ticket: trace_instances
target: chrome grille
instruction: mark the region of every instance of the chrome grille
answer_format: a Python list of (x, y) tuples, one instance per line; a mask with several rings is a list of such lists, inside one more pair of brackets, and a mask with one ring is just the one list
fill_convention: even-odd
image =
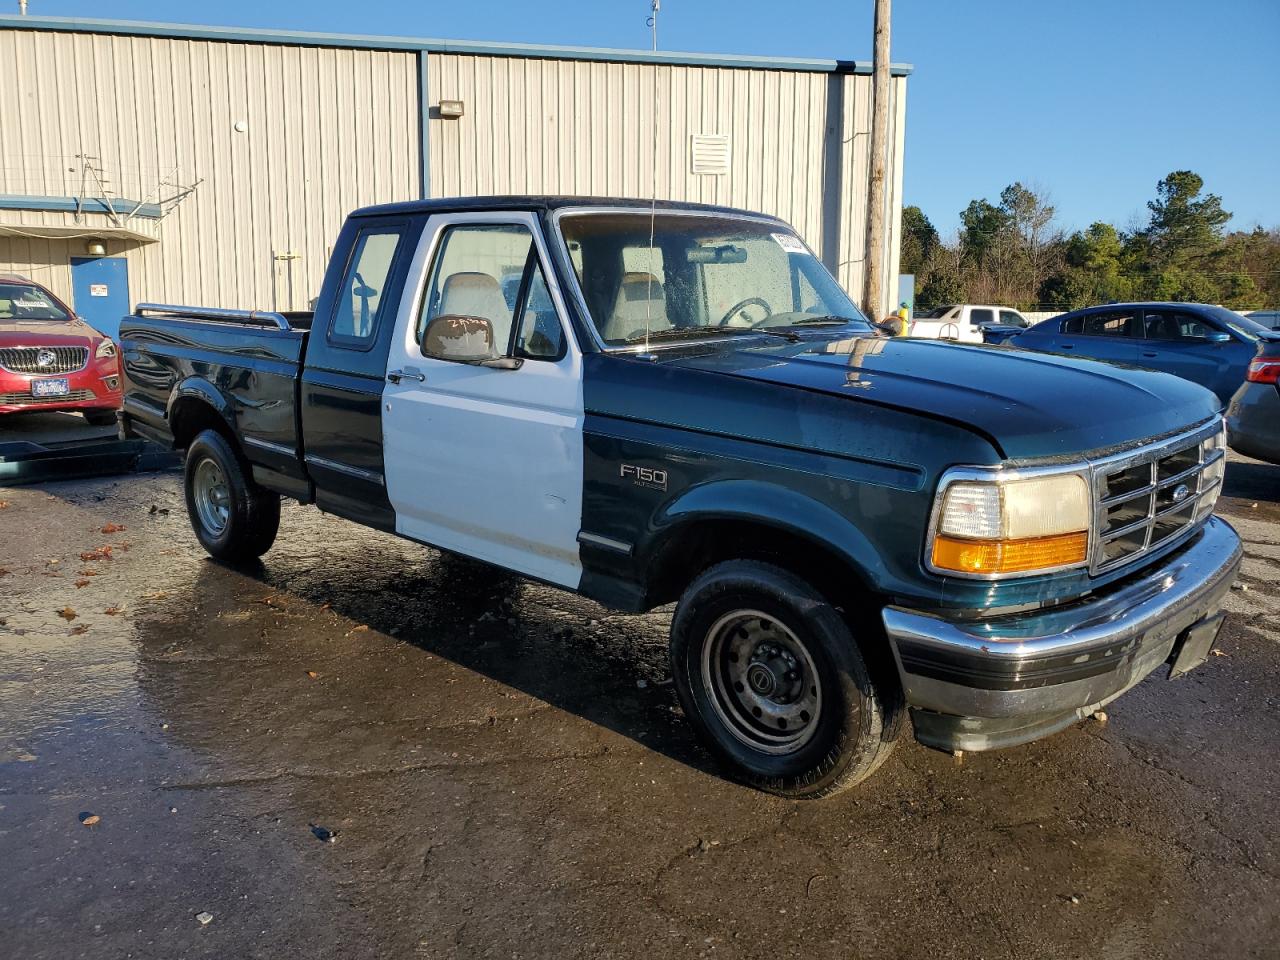
[(1092, 466), (1096, 512), (1094, 544), (1090, 567), (1094, 574), (1114, 570), (1182, 537), (1209, 517), (1216, 503), (1224, 474), (1226, 446), (1221, 419), (1196, 431), (1125, 454), (1095, 462)]
[(28, 405), (55, 404), (91, 400), (95, 398), (95, 393), (88, 389), (72, 390), (65, 395), (36, 397), (27, 392), (15, 392), (0, 394), (0, 405)]
[[(88, 359), (88, 347), (53, 346), (51, 347), (20, 347), (0, 348), (0, 366), (12, 373), (44, 375), (64, 374), (79, 371), (86, 366)], [(42, 355), (47, 357), (52, 354), (52, 360), (42, 365), (40, 361)]]

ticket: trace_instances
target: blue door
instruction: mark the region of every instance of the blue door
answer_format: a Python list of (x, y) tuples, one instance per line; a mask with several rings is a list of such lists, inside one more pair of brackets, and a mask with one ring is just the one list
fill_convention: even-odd
[(122, 257), (103, 257), (99, 258), (71, 257), (71, 268), (74, 306), (76, 314), (101, 333), (117, 341), (121, 319), (130, 313), (130, 305), (126, 259)]

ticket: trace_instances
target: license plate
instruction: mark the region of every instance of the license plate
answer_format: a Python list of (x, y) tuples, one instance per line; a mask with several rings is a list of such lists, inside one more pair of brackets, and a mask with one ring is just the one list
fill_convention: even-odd
[(1170, 679), (1176, 678), (1188, 672), (1206, 661), (1223, 624), (1226, 614), (1218, 613), (1198, 622), (1184, 631), (1175, 645), (1172, 665), (1170, 672)]
[(69, 393), (69, 380), (65, 378), (54, 379), (35, 380), (31, 382), (31, 392), (33, 397), (41, 397), (62, 396)]

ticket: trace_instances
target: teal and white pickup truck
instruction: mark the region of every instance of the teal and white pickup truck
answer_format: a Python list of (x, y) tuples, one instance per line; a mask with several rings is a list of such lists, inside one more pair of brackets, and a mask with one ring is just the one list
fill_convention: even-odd
[(1241, 560), (1237, 534), (1213, 513), (1226, 466), (1222, 416), (1212, 393), (1168, 375), (1006, 349), (879, 337), (789, 225), (767, 216), (710, 207), (606, 199), (513, 197), (413, 202), (355, 211), (338, 239), (314, 317), (143, 304), (122, 326), (125, 430), (185, 449), (187, 503), (195, 535), (213, 556), (232, 562), (265, 554), (277, 535), (282, 494), (390, 533), (483, 560), (631, 612), (676, 602), (671, 634), (672, 671), (684, 711), (702, 738), (745, 781), (786, 796), (820, 796), (867, 778), (889, 753), (907, 715), (919, 741), (947, 750), (980, 750), (1024, 742), (1067, 727), (1167, 663), (1174, 676), (1204, 661), (1222, 618), (1219, 607)]

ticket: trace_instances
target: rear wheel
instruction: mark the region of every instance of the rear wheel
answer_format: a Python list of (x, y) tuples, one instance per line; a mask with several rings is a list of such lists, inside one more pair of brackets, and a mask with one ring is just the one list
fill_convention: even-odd
[(91, 409), (82, 411), (84, 417), (90, 425), (99, 426), (109, 426), (116, 424), (116, 411), (113, 409), (106, 410), (98, 409)]
[(278, 532), (280, 513), (280, 497), (254, 483), (229, 441), (214, 430), (204, 430), (188, 447), (185, 468), (185, 491), (189, 518), (197, 538), (206, 551), (215, 558), (231, 563), (258, 558), (271, 547)]
[(844, 617), (810, 586), (782, 568), (753, 561), (732, 561), (710, 568), (689, 587), (677, 607), (671, 638), (673, 676), (685, 711), (703, 741), (750, 785), (779, 795), (798, 798), (826, 796), (868, 778), (889, 755), (900, 727), (901, 703), (896, 690), (876, 686)]

